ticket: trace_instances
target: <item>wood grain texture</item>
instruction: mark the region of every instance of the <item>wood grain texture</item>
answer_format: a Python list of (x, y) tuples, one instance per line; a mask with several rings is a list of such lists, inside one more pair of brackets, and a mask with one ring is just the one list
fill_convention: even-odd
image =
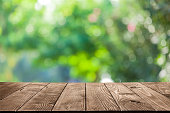
[(170, 83), (168, 82), (153, 82), (155, 83), (151, 82), (143, 82), (142, 84), (156, 91), (169, 98), (170, 100)]
[(115, 100), (118, 104), (122, 112), (123, 111), (129, 111), (131, 110), (142, 111), (140, 110), (145, 111), (154, 111), (154, 107), (153, 109), (151, 105), (147, 103), (137, 95), (121, 83), (106, 83), (106, 86), (109, 90), (113, 96)]
[(0, 89), (3, 85), (7, 85), (15, 83), (16, 82), (0, 82)]
[(58, 100), (53, 109), (53, 111), (85, 111), (85, 83), (68, 83), (68, 84), (62, 93)]
[(0, 101), (0, 111), (14, 111), (18, 110), (21, 106), (31, 98), (38, 92), (48, 84), (46, 83), (40, 83), (43, 85), (38, 85), (30, 84), (13, 93), (5, 98), (1, 100)]
[(168, 99), (168, 98), (153, 90), (145, 86), (140, 83), (135, 83), (136, 82), (132, 83), (122, 83), (125, 85), (137, 94), (142, 98), (148, 103), (156, 110), (160, 111), (163, 110), (163, 111), (168, 110), (169, 112), (170, 108), (170, 99)]
[(49, 83), (42, 82), (33, 82), (30, 84), (35, 85), (43, 85), (43, 87), (46, 83), (47, 84)]
[(32, 83), (0, 82), (0, 112), (3, 111), (135, 111), (162, 111), (160, 110), (166, 111), (170, 111), (170, 101), (169, 97), (170, 91), (170, 82), (148, 82), (144, 83), (144, 82), (140, 83), (136, 82), (122, 83), (68, 83)]
[(114, 111), (118, 111), (120, 110), (112, 96), (108, 90), (103, 83), (87, 83), (86, 86), (86, 107), (87, 111), (112, 111), (110, 110)]
[(2, 85), (1, 84), (0, 93), (1, 91), (0, 96), (0, 100), (4, 99), (4, 98), (18, 90), (23, 87), (29, 84), (30, 83), (21, 83), (23, 82), (18, 83), (14, 82), (16, 83), (12, 82), (14, 83), (9, 83)]
[(0, 89), (3, 89), (7, 86), (11, 84), (16, 84), (16, 82), (0, 82)]
[(64, 88), (66, 85), (66, 83), (51, 83), (49, 84), (42, 90), (38, 93), (32, 98), (23, 106), (22, 107), (22, 108), (18, 110), (21, 111), (51, 111), (58, 98), (62, 92)]

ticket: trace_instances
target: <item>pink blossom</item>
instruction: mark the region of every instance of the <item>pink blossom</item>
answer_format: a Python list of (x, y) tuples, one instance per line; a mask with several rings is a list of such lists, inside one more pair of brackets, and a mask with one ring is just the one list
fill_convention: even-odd
[(131, 23), (129, 23), (127, 27), (128, 31), (130, 32), (134, 32), (136, 28), (136, 25)]
[(97, 20), (97, 16), (95, 14), (91, 14), (88, 16), (88, 20), (91, 22), (96, 22)]
[(99, 8), (95, 8), (94, 10), (93, 8), (93, 13), (88, 16), (88, 20), (91, 22), (96, 22), (98, 18), (99, 14), (100, 16), (101, 10)]

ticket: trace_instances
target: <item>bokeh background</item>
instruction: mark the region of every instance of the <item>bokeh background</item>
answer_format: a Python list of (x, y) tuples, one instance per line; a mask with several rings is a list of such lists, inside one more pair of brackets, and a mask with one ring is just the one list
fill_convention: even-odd
[(132, 82), (137, 81), (142, 82), (155, 81), (170, 81), (170, 0), (0, 0), (0, 81), (3, 82), (60, 82)]

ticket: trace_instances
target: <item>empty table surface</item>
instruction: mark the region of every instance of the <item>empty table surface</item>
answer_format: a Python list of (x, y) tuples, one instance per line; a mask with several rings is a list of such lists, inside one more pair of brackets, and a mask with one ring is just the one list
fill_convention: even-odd
[(19, 82), (0, 82), (0, 111), (170, 111), (170, 82), (141, 82), (113, 83), (41, 83)]

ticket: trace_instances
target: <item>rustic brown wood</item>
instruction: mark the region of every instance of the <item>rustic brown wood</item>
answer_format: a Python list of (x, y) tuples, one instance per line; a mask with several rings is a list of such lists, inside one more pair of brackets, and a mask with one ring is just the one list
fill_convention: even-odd
[(145, 86), (140, 83), (122, 83), (125, 85), (137, 94), (142, 98), (148, 103), (156, 110), (160, 111), (163, 110), (163, 111), (168, 110), (169, 112), (170, 108), (170, 99), (168, 99), (168, 98), (153, 90)]
[(169, 98), (170, 100), (170, 83), (168, 82), (143, 82), (142, 84), (156, 91)]
[(153, 109), (152, 106), (147, 103), (137, 95), (121, 83), (107, 83), (106, 85), (109, 90), (118, 104), (121, 110), (123, 111), (134, 110), (132, 111), (137, 110), (138, 112), (138, 110), (142, 111), (140, 110), (144, 111), (142, 110), (147, 111), (147, 110), (150, 111), (154, 111), (154, 107)]
[(30, 84), (35, 85), (41, 85), (43, 86), (50, 83), (38, 82), (33, 82)]
[(8, 83), (0, 86), (1, 87), (0, 90), (1, 94), (0, 92), (0, 100), (1, 100), (11, 94), (23, 87), (27, 85), (28, 84), (30, 83), (10, 83), (12, 84)]
[(100, 83), (26, 83), (18, 82), (20, 83), (12, 82), (0, 82), (0, 111), (135, 111), (157, 111), (161, 110), (166, 111), (166, 110), (170, 111), (170, 100), (169, 96), (170, 92), (170, 82), (144, 82), (140, 83), (136, 82), (122, 83), (104, 83), (106, 84)]
[(114, 111), (114, 110), (118, 111), (120, 110), (115, 101), (112, 97), (112, 96), (108, 90), (103, 83), (87, 83), (86, 86), (86, 107), (87, 111), (110, 111), (110, 110)]
[(62, 92), (64, 88), (66, 85), (66, 83), (62, 83), (54, 84), (56, 83), (51, 83), (47, 85), (43, 90), (38, 93), (32, 98), (23, 106), (22, 107), (22, 108), (18, 110), (20, 111), (51, 111), (55, 103)]
[(5, 89), (8, 85), (12, 84), (16, 84), (16, 82), (0, 82), (0, 89)]
[(13, 84), (16, 82), (0, 82), (0, 87), (1, 89), (2, 85), (6, 85)]
[(62, 93), (56, 104), (53, 109), (53, 111), (85, 111), (85, 83), (69, 83), (66, 87), (64, 91)]
[(10, 95), (5, 98), (1, 100), (0, 101), (0, 111), (6, 111), (10, 110), (11, 111), (15, 111), (17, 110), (23, 105), (38, 92), (48, 84), (46, 83), (41, 83), (45, 85), (38, 85), (30, 84), (24, 87)]

